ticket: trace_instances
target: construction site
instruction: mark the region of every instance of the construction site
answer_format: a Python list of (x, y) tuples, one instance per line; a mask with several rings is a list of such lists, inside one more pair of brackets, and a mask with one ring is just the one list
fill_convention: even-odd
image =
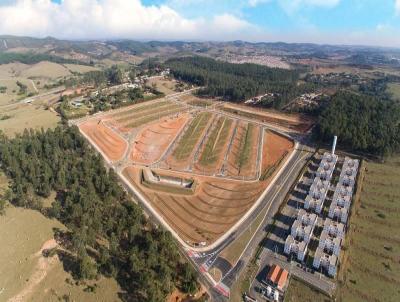
[(259, 123), (237, 116), (233, 116), (212, 107), (206, 108), (194, 105), (191, 95), (171, 97), (139, 104), (99, 114), (79, 120), (77, 124), (81, 132), (105, 159), (110, 167), (113, 167), (127, 185), (131, 186), (135, 193), (144, 200), (153, 214), (159, 216), (166, 224), (169, 230), (189, 247), (206, 247), (214, 243), (247, 216), (269, 184), (272, 177), (277, 172), (294, 149), (294, 141), (284, 134), (272, 130)]

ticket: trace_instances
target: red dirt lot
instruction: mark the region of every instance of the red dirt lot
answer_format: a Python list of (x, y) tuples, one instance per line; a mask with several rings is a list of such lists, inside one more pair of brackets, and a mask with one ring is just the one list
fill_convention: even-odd
[(294, 147), (294, 143), (289, 139), (283, 136), (270, 131), (265, 131), (264, 136), (263, 152), (262, 163), (262, 170), (261, 168), (262, 174), (266, 170), (273, 166), (278, 162), (285, 156), (292, 151)]
[[(198, 183), (196, 191), (193, 195), (181, 195), (152, 190), (145, 187), (140, 183), (140, 168), (131, 166), (125, 169), (123, 173), (127, 179), (139, 189), (151, 204), (163, 217), (170, 226), (186, 241), (190, 243), (196, 243), (205, 241), (209, 244), (215, 241), (234, 225), (249, 209), (254, 203), (268, 184), (264, 182), (243, 183), (241, 182), (205, 177), (194, 177)], [(176, 173), (160, 170), (155, 170), (160, 174), (187, 177), (193, 176), (185, 173)]]
[(182, 129), (189, 118), (189, 114), (183, 114), (176, 117), (165, 119), (160, 123), (155, 124), (151, 124), (139, 132), (132, 147), (130, 158), (134, 162), (142, 164), (149, 164), (159, 160), (162, 155)]
[(102, 121), (94, 120), (89, 120), (79, 125), (80, 130), (89, 137), (92, 142), (97, 146), (110, 161), (115, 161), (120, 160), (123, 156), (128, 146), (127, 142), (120, 136), (115, 132), (106, 126), (104, 124)]
[(244, 165), (239, 169), (239, 160), (241, 153), (240, 147), (244, 142), (247, 128), (249, 124), (245, 122), (240, 122), (238, 128), (236, 135), (234, 139), (231, 151), (228, 156), (227, 167), (227, 174), (230, 176), (235, 176), (239, 177), (250, 178), (255, 177), (257, 166), (256, 168), (258, 146), (258, 142), (261, 128), (255, 124), (252, 132), (251, 141), (251, 146), (249, 154), (248, 159)]

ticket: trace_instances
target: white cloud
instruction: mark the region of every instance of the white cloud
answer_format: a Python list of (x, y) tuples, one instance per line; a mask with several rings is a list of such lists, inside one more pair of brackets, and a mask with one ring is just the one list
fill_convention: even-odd
[(286, 12), (290, 14), (302, 8), (303, 7), (315, 7), (328, 8), (332, 8), (336, 6), (340, 3), (341, 0), (278, 0), (280, 5)]
[(400, 0), (396, 0), (395, 3), (395, 10), (397, 15), (400, 15)]
[(263, 4), (272, 1), (270, 0), (248, 0), (248, 5), (251, 7), (255, 7), (259, 5), (259, 4)]
[(49, 0), (18, 0), (14, 3), (0, 6), (0, 34), (6, 34), (40, 36), (52, 36), (60, 38), (87, 39), (121, 38), (144, 39), (228, 39), (235, 36), (246, 37), (245, 33), (256, 27), (241, 19), (229, 14), (215, 15), (210, 21), (203, 18), (191, 19), (185, 18), (168, 6), (164, 5), (158, 6), (144, 6), (140, 0), (64, 0), (58, 5)]

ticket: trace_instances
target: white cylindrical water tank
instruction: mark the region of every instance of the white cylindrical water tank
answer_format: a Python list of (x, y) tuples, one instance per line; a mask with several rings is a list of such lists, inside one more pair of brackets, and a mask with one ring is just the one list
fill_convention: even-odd
[(334, 136), (332, 148), (332, 153), (331, 151), (332, 155), (336, 152), (335, 151), (337, 142), (337, 136)]

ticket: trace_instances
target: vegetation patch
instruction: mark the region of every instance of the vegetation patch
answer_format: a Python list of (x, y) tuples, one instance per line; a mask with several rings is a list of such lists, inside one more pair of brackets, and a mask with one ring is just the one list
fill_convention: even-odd
[(203, 132), (208, 123), (209, 119), (211, 118), (212, 114), (208, 112), (204, 112), (197, 115), (191, 122), (188, 128), (183, 135), (173, 153), (173, 156), (178, 160), (186, 160), (193, 150), (193, 149)]
[(248, 123), (245, 134), (244, 135), (240, 143), (240, 147), (239, 150), (240, 150), (237, 163), (239, 170), (240, 171), (243, 167), (249, 163), (249, 160), (252, 146), (253, 134), (255, 129), (254, 124)]
[(227, 141), (229, 132), (232, 124), (232, 120), (224, 117), (220, 117), (217, 121), (215, 127), (208, 138), (203, 150), (201, 154), (199, 163), (206, 166), (215, 163), (219, 157), (225, 143)]
[[(75, 279), (80, 280), (97, 278), (102, 275), (118, 279), (121, 287), (133, 301), (152, 301), (163, 302), (175, 285), (183, 291), (190, 291), (198, 288), (196, 275), (190, 265), (183, 262), (175, 247), (172, 236), (160, 228), (155, 228), (145, 218), (142, 211), (131, 199), (119, 184), (117, 177), (112, 170), (107, 170), (102, 159), (97, 155), (80, 134), (77, 127), (57, 128), (53, 130), (27, 132), (13, 139), (0, 135), (0, 154), (1, 168), (11, 180), (11, 190), (8, 198), (15, 206), (38, 209), (43, 208), (39, 197), (48, 197), (52, 191), (58, 192), (51, 208), (44, 211), (49, 216), (57, 219), (67, 227), (69, 231), (58, 231), (57, 236), (65, 245), (64, 258)], [(141, 281), (137, 282), (139, 275)]]
[[(400, 238), (397, 232), (393, 232), (392, 225), (396, 225), (400, 219), (400, 213), (395, 210), (399, 207), (400, 193), (400, 178), (392, 176), (400, 173), (400, 157), (388, 158), (385, 163), (367, 162), (365, 171), (360, 170), (360, 174), (363, 173), (365, 180), (362, 184), (361, 190), (357, 190), (356, 200), (350, 218), (350, 226), (345, 243), (343, 260), (339, 273), (339, 285), (337, 293), (339, 301), (396, 301), (400, 299), (398, 288), (400, 281), (400, 264), (398, 254), (400, 247)], [(364, 170), (364, 165), (360, 168)]]

